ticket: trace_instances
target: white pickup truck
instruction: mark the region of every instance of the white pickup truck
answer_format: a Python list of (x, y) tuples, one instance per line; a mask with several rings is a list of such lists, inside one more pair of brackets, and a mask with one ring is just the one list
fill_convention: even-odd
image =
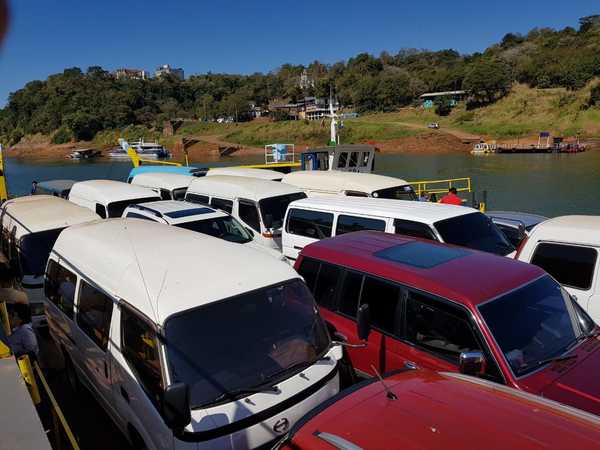
[(588, 313), (596, 323), (600, 323), (600, 271), (598, 257), (598, 253), (600, 249), (600, 216), (574, 216), (559, 217), (547, 220), (534, 227), (517, 252), (516, 259), (537, 265), (542, 268), (555, 278), (577, 301)]

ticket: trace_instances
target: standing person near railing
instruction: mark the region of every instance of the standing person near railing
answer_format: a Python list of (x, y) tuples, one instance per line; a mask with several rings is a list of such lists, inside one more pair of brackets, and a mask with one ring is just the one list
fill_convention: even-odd
[(33, 356), (37, 357), (39, 350), (37, 338), (31, 324), (31, 312), (28, 304), (19, 303), (11, 304), (10, 323), (13, 328), (10, 336), (5, 337), (5, 342), (17, 358), (23, 355)]
[(457, 190), (454, 186), (449, 189), (448, 195), (447, 193), (440, 201), (440, 203), (458, 205), (462, 205), (462, 201), (461, 199), (457, 194)]

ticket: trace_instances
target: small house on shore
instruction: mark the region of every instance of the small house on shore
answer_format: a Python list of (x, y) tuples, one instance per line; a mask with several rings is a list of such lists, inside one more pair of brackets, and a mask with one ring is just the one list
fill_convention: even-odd
[(453, 108), (459, 102), (465, 100), (467, 92), (463, 90), (457, 90), (453, 91), (435, 92), (430, 93), (426, 93), (422, 94), (419, 98), (421, 100), (423, 108), (428, 109), (433, 108), (436, 100), (440, 99), (445, 98), (450, 100), (450, 104)]

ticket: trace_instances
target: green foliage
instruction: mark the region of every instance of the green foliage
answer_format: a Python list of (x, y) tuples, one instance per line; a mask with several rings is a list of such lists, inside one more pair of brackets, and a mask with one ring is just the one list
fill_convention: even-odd
[(441, 97), (441, 98), (435, 100), (435, 113), (439, 116), (447, 116), (451, 113), (452, 109), (452, 105), (450, 100), (446, 97)]
[(490, 103), (505, 95), (509, 90), (513, 80), (510, 66), (505, 61), (498, 59), (482, 59), (473, 63), (467, 72), (463, 84), (463, 89), (469, 91), (474, 104), (483, 104)]
[(73, 136), (72, 132), (65, 126), (61, 126), (53, 135), (51, 141), (54, 144), (64, 144), (69, 142), (72, 140)]
[(600, 104), (600, 84), (598, 84), (591, 90), (589, 99), (588, 104), (590, 106), (599, 106)]

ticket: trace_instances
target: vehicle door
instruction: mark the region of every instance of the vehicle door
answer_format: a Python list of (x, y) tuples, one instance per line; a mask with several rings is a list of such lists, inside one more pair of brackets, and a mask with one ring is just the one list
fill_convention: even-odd
[[(109, 338), (110, 327), (112, 316), (114, 299), (110, 296), (86, 280), (82, 278), (79, 283), (76, 317), (76, 322), (78, 326), (78, 332), (74, 333), (74, 342), (79, 363), (78, 368), (84, 375), (93, 393), (97, 395), (100, 401), (108, 412), (116, 418), (110, 382), (110, 363), (108, 355), (111, 349)], [(74, 358), (72, 362), (77, 363)]]
[(600, 323), (600, 305), (591, 301), (594, 293), (594, 286), (598, 284), (598, 249), (590, 246), (551, 242), (538, 242), (532, 253), (530, 262), (542, 268), (556, 279), (577, 301), (588, 313), (596, 323)]
[(111, 369), (111, 375), (114, 403), (122, 422), (131, 424), (144, 440), (147, 447), (155, 449), (171, 448), (173, 444), (173, 434), (165, 424), (160, 413), (164, 383), (160, 346), (157, 336), (157, 328), (149, 319), (122, 301), (115, 310), (111, 333), (114, 341), (119, 343), (112, 352), (113, 362)]
[(353, 215), (339, 214), (336, 221), (335, 228), (335, 236), (357, 231), (366, 230), (380, 231), (385, 232), (387, 223), (385, 219), (373, 217)]
[(290, 208), (287, 214), (283, 232), (282, 245), (284, 255), (292, 260), (296, 260), (301, 250), (307, 245), (313, 242), (332, 236), (332, 232), (334, 217), (333, 213), (296, 208)]
[(78, 279), (74, 272), (63, 265), (59, 260), (49, 259), (45, 275), (44, 286), (46, 300), (46, 314), (49, 327), (52, 332), (53, 336), (61, 342), (69, 352), (72, 358), (77, 358), (74, 335), (76, 333), (74, 321), (74, 310), (75, 294), (77, 290)]

